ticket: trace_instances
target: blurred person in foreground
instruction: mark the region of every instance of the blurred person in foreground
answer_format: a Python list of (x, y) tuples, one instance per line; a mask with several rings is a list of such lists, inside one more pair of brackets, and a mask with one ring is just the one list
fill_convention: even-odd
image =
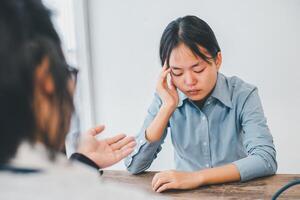
[(65, 137), (69, 129), (70, 120), (73, 110), (73, 96), (77, 71), (68, 65), (63, 54), (60, 40), (50, 19), (50, 13), (44, 6), (40, 0), (1, 0), (0, 5), (0, 142), (0, 199), (19, 199), (45, 199), (70, 198), (75, 199), (84, 197), (89, 199), (103, 196), (99, 190), (102, 186), (99, 182), (98, 170), (115, 164), (131, 153), (135, 145), (134, 139), (123, 134), (117, 135), (108, 139), (98, 140), (94, 137), (105, 129), (103, 125), (90, 129), (79, 142), (78, 151), (71, 156), (72, 163), (59, 153), (64, 145)]

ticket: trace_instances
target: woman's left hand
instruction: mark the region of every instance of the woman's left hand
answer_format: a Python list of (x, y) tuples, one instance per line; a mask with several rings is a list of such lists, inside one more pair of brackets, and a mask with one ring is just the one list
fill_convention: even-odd
[(166, 171), (157, 173), (153, 178), (152, 183), (152, 187), (154, 191), (158, 192), (162, 192), (166, 190), (173, 189), (192, 189), (201, 186), (202, 182), (202, 179), (199, 172), (181, 172), (172, 170), (170, 171)]

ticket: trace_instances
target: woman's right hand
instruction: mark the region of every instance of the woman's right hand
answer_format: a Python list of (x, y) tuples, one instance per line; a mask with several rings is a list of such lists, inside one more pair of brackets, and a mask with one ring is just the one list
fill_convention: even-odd
[(171, 69), (169, 68), (167, 68), (166, 64), (164, 64), (156, 87), (156, 91), (160, 97), (162, 101), (163, 106), (167, 107), (169, 109), (175, 110), (178, 104), (179, 100), (179, 98), (177, 90), (172, 80), (172, 78), (170, 79), (170, 83), (168, 83), (167, 78), (168, 74), (169, 74)]
[(78, 152), (84, 155), (96, 163), (99, 167), (104, 168), (108, 167), (118, 162), (132, 153), (136, 144), (134, 137), (129, 137), (124, 134), (120, 134), (110, 138), (98, 140), (96, 137), (99, 134), (104, 131), (104, 126), (98, 126), (91, 129), (85, 134), (83, 136), (80, 141), (79, 145)]

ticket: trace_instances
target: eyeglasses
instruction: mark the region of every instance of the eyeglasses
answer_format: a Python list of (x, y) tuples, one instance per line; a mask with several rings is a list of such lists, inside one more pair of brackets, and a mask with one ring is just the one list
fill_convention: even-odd
[(79, 70), (76, 68), (68, 65), (67, 67), (68, 73), (69, 71), (69, 75), (71, 79), (72, 80), (73, 80), (76, 85), (77, 81), (77, 77)]

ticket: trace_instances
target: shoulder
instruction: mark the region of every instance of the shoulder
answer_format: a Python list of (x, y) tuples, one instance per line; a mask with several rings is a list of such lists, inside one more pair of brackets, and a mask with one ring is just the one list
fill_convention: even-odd
[[(70, 162), (64, 155), (58, 154), (54, 161), (49, 160), (48, 153), (44, 147), (40, 145), (31, 146), (23, 143), (16, 157), (11, 164), (17, 167), (39, 169), (42, 171), (35, 173), (30, 173), (26, 174), (6, 172), (0, 172), (0, 185), (5, 184), (6, 188), (5, 193), (1, 194), (1, 195), (13, 197), (16, 199), (31, 199), (29, 198), (23, 198), (34, 193), (37, 199), (45, 199), (49, 195), (55, 199), (60, 199), (66, 195), (72, 199), (79, 199), (80, 196), (93, 194), (100, 198), (101, 195), (97, 195), (95, 191), (99, 188), (99, 173), (95, 170), (78, 162)], [(44, 188), (51, 188), (51, 193), (47, 190)]]
[(231, 76), (233, 77), (226, 77), (226, 78), (228, 85), (232, 98), (233, 103), (236, 104), (242, 103), (246, 101), (246, 100), (250, 94), (257, 90), (257, 87), (254, 85), (247, 82), (236, 76)]

